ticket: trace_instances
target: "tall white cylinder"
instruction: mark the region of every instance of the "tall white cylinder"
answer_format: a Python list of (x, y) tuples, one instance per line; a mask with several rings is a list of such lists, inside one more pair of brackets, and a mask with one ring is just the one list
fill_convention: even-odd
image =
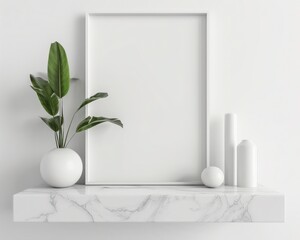
[(237, 146), (237, 118), (236, 114), (230, 113), (229, 113), (225, 115), (225, 166), (225, 185), (234, 186), (238, 185), (237, 184), (237, 164), (236, 166), (237, 158), (237, 154), (236, 150)]
[(239, 187), (257, 187), (257, 150), (256, 146), (250, 141), (248, 140), (244, 140), (238, 145), (237, 150), (237, 183)]

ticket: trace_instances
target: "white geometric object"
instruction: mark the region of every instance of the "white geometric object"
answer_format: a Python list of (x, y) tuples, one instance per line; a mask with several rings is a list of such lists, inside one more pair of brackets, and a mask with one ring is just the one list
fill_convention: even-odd
[(80, 156), (76, 152), (71, 149), (67, 148), (57, 148), (50, 151), (44, 155), (41, 161), (40, 166), (40, 172), (43, 179), (47, 184), (53, 187), (68, 187), (74, 185), (79, 179), (82, 173), (83, 165), (82, 167), (82, 162)]
[(257, 149), (254, 143), (248, 140), (244, 140), (238, 145), (237, 150), (237, 183), (239, 187), (257, 187), (258, 183), (257, 174)]
[(224, 175), (221, 169), (216, 167), (209, 167), (205, 169), (204, 169), (201, 175), (201, 178), (204, 185), (208, 187), (215, 188), (221, 186), (224, 181)]
[(236, 114), (230, 113), (229, 113), (225, 115), (225, 147), (224, 145), (225, 151), (225, 185), (232, 186), (236, 186), (237, 184), (237, 151), (236, 153), (237, 147), (237, 118)]
[(86, 184), (93, 185), (101, 184), (128, 185), (180, 185), (201, 184), (201, 172), (207, 166), (208, 156), (208, 120), (207, 97), (208, 70), (208, 20), (207, 13), (189, 12), (162, 12), (148, 13), (144, 12), (98, 13), (87, 14), (86, 19), (86, 96), (94, 95), (96, 91), (108, 91), (109, 97), (99, 102), (88, 105), (86, 109), (86, 115), (117, 117), (125, 124), (123, 129), (108, 124), (86, 131)]
[(284, 222), (284, 195), (261, 187), (254, 189), (248, 189), (224, 186), (219, 188), (212, 188), (185, 186), (122, 186), (90, 186), (76, 185), (72, 187), (63, 189), (43, 188), (28, 189), (14, 195), (14, 221), (19, 222)]

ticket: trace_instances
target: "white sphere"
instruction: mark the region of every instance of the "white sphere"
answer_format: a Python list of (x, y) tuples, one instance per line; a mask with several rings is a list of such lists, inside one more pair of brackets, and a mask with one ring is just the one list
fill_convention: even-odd
[(205, 186), (213, 188), (221, 186), (224, 180), (224, 175), (221, 169), (220, 169), (216, 167), (209, 167), (205, 169), (204, 169), (201, 175), (201, 177), (202, 181)]
[(82, 162), (80, 156), (76, 152), (71, 149), (67, 148), (58, 148), (53, 150), (52, 150), (45, 154), (42, 159), (40, 165), (40, 172), (43, 179), (46, 183), (53, 187), (68, 187), (73, 185), (77, 182), (80, 177), (82, 173), (83, 165), (82, 167)]

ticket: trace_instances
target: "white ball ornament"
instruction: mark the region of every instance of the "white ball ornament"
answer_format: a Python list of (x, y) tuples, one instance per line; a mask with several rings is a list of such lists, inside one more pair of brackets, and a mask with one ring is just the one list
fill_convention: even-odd
[(224, 180), (224, 174), (222, 170), (216, 167), (206, 167), (208, 168), (204, 169), (201, 175), (201, 178), (204, 185), (211, 188), (215, 188), (221, 186)]

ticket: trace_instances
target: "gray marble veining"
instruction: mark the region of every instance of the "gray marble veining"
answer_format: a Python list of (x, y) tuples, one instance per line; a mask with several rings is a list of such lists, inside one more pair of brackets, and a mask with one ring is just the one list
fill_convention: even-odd
[(261, 187), (255, 189), (251, 189), (231, 187), (224, 187), (211, 189), (199, 186), (93, 186), (75, 185), (73, 187), (61, 189), (49, 188), (40, 188), (28, 189), (14, 195), (14, 221), (21, 222), (280, 222), (284, 221), (284, 195)]

